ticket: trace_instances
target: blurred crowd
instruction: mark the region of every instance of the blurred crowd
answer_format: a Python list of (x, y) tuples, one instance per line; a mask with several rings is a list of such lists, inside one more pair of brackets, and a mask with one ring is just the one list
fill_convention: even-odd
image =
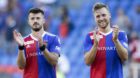
[[(15, 44), (13, 37), (13, 30), (17, 29), (23, 36), (25, 36), (30, 33), (30, 26), (28, 25), (28, 21), (27, 14), (29, 9), (33, 7), (39, 7), (45, 11), (45, 17), (46, 21), (44, 25), (44, 29), (47, 31), (52, 32), (52, 33), (60, 36), (62, 43), (62, 47), (66, 42), (67, 38), (73, 33), (71, 32), (75, 32), (76, 28), (77, 20), (72, 21), (69, 11), (71, 8), (64, 0), (60, 0), (60, 1), (64, 1), (60, 3), (59, 0), (4, 0), (0, 0), (0, 57), (5, 56), (12, 56), (16, 57), (17, 55), (17, 44)], [(131, 9), (131, 11), (126, 11), (127, 7), (123, 8), (118, 8), (114, 16), (113, 14), (112, 25), (116, 23), (119, 27), (121, 31), (122, 30), (126, 32), (128, 36), (128, 40), (129, 46), (128, 44), (129, 50), (129, 59), (124, 65), (124, 69), (126, 78), (140, 78), (140, 21), (139, 23), (140, 17), (140, 5), (139, 3), (135, 3), (135, 4)], [(64, 57), (62, 56), (65, 60), (66, 58), (67, 67), (66, 65), (67, 70), (64, 70), (62, 66), (63, 65), (65, 64), (59, 64), (60, 68), (58, 68), (62, 73), (63, 71), (63, 75), (69, 73), (70, 69), (70, 61), (67, 59), (70, 58), (64, 55)], [(91, 26), (87, 26), (88, 28), (92, 28), (93, 25), (89, 25)], [(56, 22), (51, 22), (54, 20), (59, 20)], [(66, 78), (61, 75), (60, 78)], [(128, 76), (127, 70), (130, 71)], [(79, 10), (76, 12), (80, 14)], [(1, 71), (1, 68), (0, 69), (0, 73), (4, 71)], [(81, 23), (84, 22), (86, 21), (81, 21)], [(95, 23), (94, 19), (93, 22), (94, 23)], [(0, 66), (1, 67), (2, 65), (1, 63)], [(0, 59), (4, 59), (2, 58), (0, 58)], [(81, 0), (83, 1), (85, 0)]]

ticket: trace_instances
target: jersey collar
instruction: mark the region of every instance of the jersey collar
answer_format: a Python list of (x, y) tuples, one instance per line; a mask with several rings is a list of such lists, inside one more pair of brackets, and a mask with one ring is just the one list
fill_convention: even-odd
[[(37, 38), (36, 38), (31, 34), (30, 33), (31, 38), (37, 41), (38, 41)], [(42, 37), (44, 37), (46, 33), (44, 30), (44, 34), (43, 32)]]
[(110, 34), (113, 30), (111, 29), (110, 31), (106, 33), (99, 31), (100, 33), (106, 36), (106, 35)]

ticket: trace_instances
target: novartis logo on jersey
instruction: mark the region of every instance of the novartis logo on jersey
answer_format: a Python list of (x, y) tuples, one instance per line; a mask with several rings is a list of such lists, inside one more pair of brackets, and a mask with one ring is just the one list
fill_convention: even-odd
[(41, 52), (35, 52), (27, 54), (27, 58), (30, 57), (36, 56), (40, 56), (44, 54)]
[(116, 47), (99, 47), (96, 49), (101, 50), (116, 50)]

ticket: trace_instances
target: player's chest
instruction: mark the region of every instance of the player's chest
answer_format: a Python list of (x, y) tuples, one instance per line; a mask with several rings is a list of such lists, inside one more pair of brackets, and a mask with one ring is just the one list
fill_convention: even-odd
[(26, 52), (33, 52), (37, 50), (38, 46), (37, 47), (38, 43), (38, 42), (34, 40), (29, 40), (31, 41), (25, 41), (25, 48)]
[[(25, 48), (26, 56), (29, 57), (40, 56), (44, 55), (43, 54), (39, 48), (39, 42), (35, 40), (29, 40), (31, 41), (26, 41), (25, 44)], [(47, 47), (48, 46), (47, 41), (47, 40), (42, 41), (44, 42), (44, 45), (45, 43)]]
[[(25, 41), (25, 50), (29, 52), (40, 51), (39, 48), (39, 42), (35, 40), (27, 40), (29, 41)], [(43, 44), (46, 46), (50, 46), (47, 39), (45, 39), (44, 41), (43, 39)]]
[[(117, 50), (116, 49), (115, 45), (112, 39), (112, 35), (107, 35), (109, 36), (101, 36), (99, 42), (97, 49), (98, 52), (101, 53), (105, 53), (105, 54), (109, 52), (112, 54), (115, 54), (113, 53)], [(92, 42), (94, 46), (94, 38), (92, 41)]]

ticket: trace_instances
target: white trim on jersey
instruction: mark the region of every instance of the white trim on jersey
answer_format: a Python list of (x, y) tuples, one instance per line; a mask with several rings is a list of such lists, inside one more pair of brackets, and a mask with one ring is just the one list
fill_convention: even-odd
[(31, 38), (37, 41), (39, 41), (31, 34), (30, 33)]
[(46, 33), (44, 30), (44, 34), (43, 32), (42, 37), (44, 37)]
[[(39, 41), (31, 34), (30, 33), (31, 38), (37, 41)], [(46, 33), (45, 31), (42, 35), (42, 37), (44, 37)]]
[(100, 33), (106, 36), (106, 35), (110, 34), (113, 30), (112, 29), (107, 33), (106, 33), (99, 31)]
[(45, 33), (51, 36), (57, 36), (48, 32)]

